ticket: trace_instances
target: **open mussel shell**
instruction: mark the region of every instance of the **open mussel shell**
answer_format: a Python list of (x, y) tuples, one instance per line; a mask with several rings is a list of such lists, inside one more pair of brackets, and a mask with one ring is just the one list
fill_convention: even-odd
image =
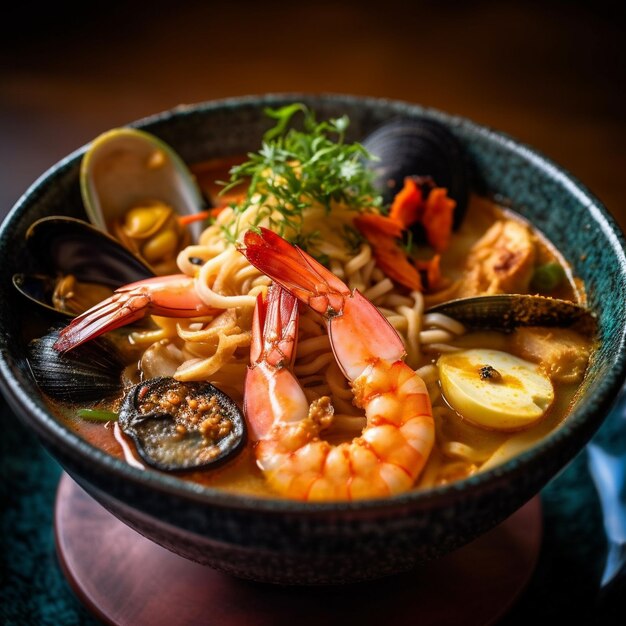
[(509, 331), (521, 326), (568, 327), (588, 335), (593, 335), (596, 325), (596, 318), (590, 310), (574, 302), (534, 295), (512, 294), (498, 294), (456, 299), (431, 307), (426, 313), (440, 313), (455, 319), (471, 329), (491, 329)]
[(14, 285), (25, 296), (44, 307), (63, 313), (53, 306), (52, 297), (58, 276), (72, 275), (80, 282), (106, 286), (115, 289), (124, 285), (156, 276), (151, 268), (112, 237), (84, 221), (64, 216), (52, 216), (38, 220), (31, 225), (26, 234), (28, 250), (35, 259), (35, 265), (39, 270), (34, 274), (16, 274), (13, 278)]
[(119, 414), (119, 423), (124, 433), (132, 438), (142, 459), (151, 466), (164, 471), (175, 471), (192, 470), (211, 467), (225, 460), (240, 450), (245, 438), (245, 423), (242, 413), (232, 399), (209, 383), (181, 382), (169, 377), (157, 377), (143, 382), (131, 388), (125, 396)]
[(59, 335), (58, 328), (31, 342), (28, 347), (28, 362), (34, 378), (38, 385), (49, 397), (60, 401), (77, 403), (100, 400), (118, 395), (122, 389), (121, 375), (125, 364), (114, 344), (103, 337), (99, 337), (68, 352), (61, 354), (53, 346)]
[(107, 285), (115, 287), (156, 276), (145, 262), (121, 245), (117, 240), (84, 221), (64, 216), (51, 216), (36, 221), (29, 228), (26, 234), (27, 244), (30, 251), (35, 254), (43, 267), (58, 273), (75, 275), (79, 280)]
[[(108, 230), (110, 224), (121, 217), (130, 209), (147, 201), (159, 201), (170, 207), (179, 215), (195, 214), (203, 209), (204, 201), (193, 176), (179, 155), (169, 146), (152, 134), (132, 128), (117, 128), (104, 133), (92, 142), (81, 163), (80, 178), (81, 191), (86, 211), (91, 222), (103, 230)], [(196, 240), (203, 229), (200, 222), (189, 225)]]
[(53, 304), (53, 297), (56, 285), (56, 278), (48, 275), (40, 274), (31, 275), (19, 273), (13, 275), (12, 280), (14, 287), (28, 299), (52, 312), (70, 316), (69, 312), (57, 309)]
[(380, 127), (362, 141), (363, 146), (378, 160), (371, 161), (371, 166), (375, 173), (375, 185), (387, 204), (391, 203), (394, 197), (403, 187), (405, 178), (413, 176), (426, 178), (430, 177), (436, 186), (447, 188), (449, 196), (456, 201), (454, 217), (454, 229), (460, 225), (466, 210), (469, 193), (469, 172), (467, 158), (461, 142), (442, 124), (427, 118), (413, 119), (397, 118)]

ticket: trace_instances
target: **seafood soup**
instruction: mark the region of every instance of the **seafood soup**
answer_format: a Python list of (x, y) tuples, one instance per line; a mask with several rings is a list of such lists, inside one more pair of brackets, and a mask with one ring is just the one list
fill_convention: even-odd
[(145, 470), (176, 472), (179, 478), (238, 493), (309, 500), (342, 500), (382, 497), (444, 484), (487, 470), (525, 450), (567, 419), (569, 405), (583, 378), (593, 347), (593, 318), (585, 308), (584, 286), (552, 244), (518, 214), (472, 191), (471, 164), (457, 139), (442, 125), (429, 119), (392, 120), (355, 145), (344, 141), (348, 118), (320, 121), (302, 104), (268, 112), (276, 121), (259, 152), (187, 165), (166, 145), (145, 131), (113, 130), (94, 141), (81, 163), (81, 188), (89, 223), (57, 216), (35, 222), (26, 236), (43, 270), (35, 276), (14, 276), (15, 287), (38, 304), (66, 315), (65, 321), (34, 339), (29, 348), (31, 369), (54, 414), (90, 443)]

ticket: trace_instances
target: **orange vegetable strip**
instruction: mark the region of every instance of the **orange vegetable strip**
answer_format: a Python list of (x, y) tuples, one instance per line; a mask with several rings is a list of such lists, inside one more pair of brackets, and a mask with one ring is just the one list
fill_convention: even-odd
[(184, 226), (193, 223), (197, 221), (202, 221), (218, 215), (224, 207), (219, 207), (216, 209), (212, 209), (203, 211), (193, 214), (178, 217), (179, 223)]
[(370, 236), (365, 231), (373, 236), (383, 234), (389, 238), (394, 239), (401, 239), (403, 230), (402, 225), (390, 218), (379, 214), (370, 213), (358, 215), (353, 222), (357, 228), (361, 231), (364, 236), (370, 240)]
[(444, 251), (449, 246), (452, 229), (453, 219), (453, 214), (456, 202), (447, 196), (447, 190), (444, 188), (433, 188), (426, 200), (424, 213), (422, 217), (422, 223), (425, 229), (429, 244), (438, 252)]
[(442, 278), (440, 266), (440, 255), (436, 254), (428, 261), (418, 261), (417, 264), (418, 269), (426, 272), (427, 284), (429, 293), (439, 288)]
[(373, 253), (378, 265), (389, 278), (411, 290), (422, 291), (423, 289), (421, 278), (417, 269), (408, 261), (407, 257), (399, 247), (389, 248), (380, 248), (373, 246)]
[(423, 198), (421, 189), (419, 188), (414, 179), (407, 176), (404, 180), (404, 186), (395, 196), (390, 210), (389, 217), (401, 224), (403, 228), (407, 228), (420, 219), (423, 213)]
[(413, 290), (422, 290), (421, 278), (416, 268), (409, 262), (405, 253), (398, 245), (396, 238), (401, 236), (402, 228), (395, 222), (386, 217), (374, 214), (364, 214), (355, 218), (354, 224), (372, 246), (373, 253), (378, 266), (382, 269), (389, 278)]

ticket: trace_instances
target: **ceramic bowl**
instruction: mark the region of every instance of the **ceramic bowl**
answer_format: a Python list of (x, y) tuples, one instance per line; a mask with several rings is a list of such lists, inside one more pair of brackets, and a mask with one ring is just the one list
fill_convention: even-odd
[(140, 471), (86, 443), (49, 413), (26, 362), (23, 320), (29, 307), (11, 286), (11, 275), (29, 266), (24, 246), (24, 232), (35, 219), (51, 214), (83, 215), (77, 176), (84, 148), (67, 157), (40, 178), (18, 202), (0, 229), (0, 307), (1, 383), (4, 394), (17, 415), (30, 427), (69, 474), (85, 489), (115, 515), (147, 537), (185, 557), (241, 577), (278, 583), (317, 584), (365, 580), (405, 570), (422, 561), (437, 558), (482, 534), (521, 507), (580, 451), (604, 418), (623, 381), (626, 364), (624, 345), (626, 326), (626, 265), (623, 236), (605, 208), (575, 179), (535, 151), (502, 134), (457, 117), (405, 103), (343, 96), (286, 96), (278, 95), (227, 100), (179, 108), (136, 123), (169, 143), (189, 162), (256, 150), (269, 123), (262, 109), (305, 100), (321, 117), (349, 115), (351, 138), (362, 138), (383, 121), (396, 116), (429, 116), (444, 123), (464, 143), (474, 167), (473, 189), (505, 200), (551, 239), (586, 284), (589, 305), (598, 315), (599, 344), (566, 423), (531, 449), (500, 466), (451, 485), (380, 500), (317, 504), (236, 495), (202, 487), (153, 470)]

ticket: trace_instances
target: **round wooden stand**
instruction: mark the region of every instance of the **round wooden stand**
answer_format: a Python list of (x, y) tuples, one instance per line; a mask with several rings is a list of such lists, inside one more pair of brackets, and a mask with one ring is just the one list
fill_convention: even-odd
[[(480, 625), (493, 623), (511, 607), (531, 577), (539, 554), (541, 539), (541, 508), (538, 496), (499, 526), (470, 544), (437, 561), (423, 565), (408, 573), (373, 582), (344, 586), (316, 588), (282, 587), (243, 581), (179, 557), (135, 532), (109, 513), (64, 474), (58, 488), (55, 512), (56, 545), (60, 564), (75, 593), (94, 615), (109, 624), (140, 626), (177, 626), (202, 624), (209, 626), (254, 625), (343, 626), (352, 622), (361, 626), (382, 624), (427, 626), (431, 624)], [(113, 561), (110, 554), (125, 554), (124, 560)]]

